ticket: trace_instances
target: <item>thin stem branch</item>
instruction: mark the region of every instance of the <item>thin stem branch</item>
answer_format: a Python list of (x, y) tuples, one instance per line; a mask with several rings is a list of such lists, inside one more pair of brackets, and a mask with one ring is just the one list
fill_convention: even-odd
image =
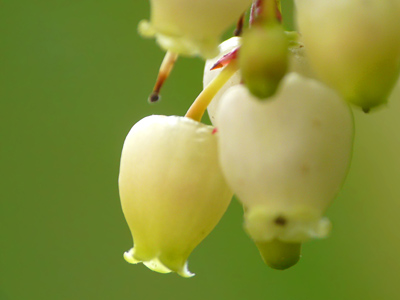
[(160, 92), (162, 87), (164, 83), (168, 78), (170, 73), (171, 72), (178, 57), (178, 54), (168, 51), (165, 56), (160, 67), (154, 88), (153, 89), (152, 93), (149, 97), (149, 102), (154, 103), (152, 102), (157, 102), (160, 98)]
[(236, 27), (235, 31), (234, 32), (234, 36), (241, 36), (243, 31), (244, 24), (245, 14), (242, 14), (242, 15), (238, 21)]
[(187, 112), (185, 116), (194, 120), (200, 122), (209, 104), (218, 92), (224, 85), (233, 75), (238, 69), (238, 64), (236, 60), (234, 60), (223, 69), (219, 75), (212, 80), (198, 96), (191, 106)]

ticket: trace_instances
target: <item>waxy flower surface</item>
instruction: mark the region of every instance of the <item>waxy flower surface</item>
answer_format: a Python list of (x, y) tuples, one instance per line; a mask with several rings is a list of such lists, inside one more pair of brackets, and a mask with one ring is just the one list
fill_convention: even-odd
[(134, 240), (134, 247), (123, 256), (130, 263), (142, 262), (152, 270), (163, 273), (175, 272), (184, 277), (194, 276), (187, 270), (187, 259), (192, 251), (210, 232), (216, 225), (226, 210), (232, 197), (232, 193), (226, 183), (218, 162), (216, 134), (211, 127), (184, 117), (154, 115), (143, 119), (133, 126), (125, 141), (122, 153), (119, 180), (119, 188), (122, 208)]
[(151, 0), (151, 13), (150, 22), (146, 21), (142, 21), (139, 25), (139, 31), (142, 35), (156, 38), (158, 44), (164, 49), (179, 54), (191, 56), (195, 55), (199, 55), (205, 58), (212, 58), (218, 54), (218, 46), (221, 34), (230, 26), (234, 24), (252, 3), (252, 0)]
[(400, 65), (400, 0), (394, 0), (307, 0), (297, 0), (297, 23), (308, 53), (308, 57), (312, 66), (319, 77), (342, 94), (350, 102), (361, 107), (364, 111), (368, 111), (372, 108), (385, 103), (399, 75)]
[[(312, 239), (327, 237), (332, 226), (324, 214), (344, 183), (351, 161), (354, 133), (354, 121), (349, 101), (366, 111), (385, 103), (399, 77), (400, 65), (400, 0), (295, 0), (297, 6), (296, 17), (300, 32), (286, 31), (280, 0), (151, 0), (151, 21), (142, 21), (138, 27), (142, 35), (154, 38), (166, 52), (148, 101), (154, 103), (160, 100), (162, 86), (169, 76), (179, 55), (200, 56), (206, 60), (203, 79), (203, 89), (189, 107), (184, 117), (148, 116), (134, 125), (124, 143), (121, 160), (119, 186), (122, 208), (133, 238), (134, 247), (123, 255), (127, 261), (135, 264), (141, 262), (152, 270), (163, 273), (175, 272), (184, 277), (192, 277), (186, 264), (190, 253), (214, 228), (226, 210), (234, 192), (244, 207), (244, 228), (258, 248), (265, 263), (275, 269), (284, 270), (296, 264), (300, 258), (302, 244)], [(235, 36), (218, 45), (221, 34), (236, 22)], [(215, 128), (201, 123), (206, 109)], [(252, 3), (247, 23), (244, 13)]]
[(257, 242), (271, 242), (275, 240), (290, 243), (301, 243), (313, 238), (327, 236), (331, 225), (323, 215), (326, 209), (338, 192), (346, 176), (351, 157), (354, 128), (352, 114), (348, 105), (332, 90), (314, 80), (305, 78), (293, 72), (285, 77), (276, 95), (265, 101), (258, 101), (242, 84), (232, 87), (223, 95), (217, 114), (219, 134), (220, 163), (228, 183), (245, 207), (245, 228), (253, 240)]

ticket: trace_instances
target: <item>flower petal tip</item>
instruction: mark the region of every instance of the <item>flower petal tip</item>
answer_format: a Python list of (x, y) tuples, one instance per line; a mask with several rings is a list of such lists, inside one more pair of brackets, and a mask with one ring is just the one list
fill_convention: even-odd
[(255, 207), (249, 209), (245, 215), (245, 229), (254, 241), (271, 241), (274, 239), (278, 239), (287, 242), (298, 243), (302, 243), (308, 240), (316, 238), (323, 238), (327, 237), (331, 229), (331, 223), (327, 217), (321, 217), (320, 213), (311, 209), (301, 208), (294, 210), (275, 210), (264, 207)]
[(130, 249), (130, 250), (126, 252), (125, 251), (123, 256), (125, 260), (126, 261), (131, 264), (136, 264), (141, 262), (140, 260), (136, 260), (134, 257), (134, 248)]
[[(143, 263), (146, 267), (153, 271), (164, 274), (170, 273), (174, 271), (167, 267), (164, 263), (160, 261), (158, 257), (156, 257), (150, 260), (146, 261), (142, 261), (136, 258), (135, 257), (135, 252), (134, 248), (133, 248), (128, 251), (124, 253), (124, 258), (128, 263), (133, 264)], [(190, 272), (188, 268), (188, 264), (186, 261), (185, 263), (176, 273), (181, 276), (185, 278), (189, 278), (194, 276), (195, 274)]]
[(194, 274), (196, 273), (191, 273), (188, 268), (188, 263), (186, 262), (182, 270), (178, 272), (179, 275), (185, 278), (190, 278), (196, 275)]
[(170, 51), (184, 56), (200, 56), (206, 59), (214, 57), (218, 55), (218, 39), (216, 38), (203, 39), (199, 40), (194, 37), (190, 37), (182, 35), (179, 35), (172, 33), (166, 31), (160, 30), (154, 26), (147, 20), (141, 20), (138, 25), (138, 32), (142, 37), (147, 38), (155, 38), (160, 47), (166, 51)]

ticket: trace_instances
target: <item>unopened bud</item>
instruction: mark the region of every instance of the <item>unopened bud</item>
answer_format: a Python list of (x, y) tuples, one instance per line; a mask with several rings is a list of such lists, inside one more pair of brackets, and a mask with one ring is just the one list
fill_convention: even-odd
[[(289, 66), (288, 71), (298, 73), (303, 76), (311, 78), (315, 78), (315, 75), (309, 64), (304, 46), (300, 38), (299, 40), (290, 44), (289, 49)], [(221, 72), (223, 68), (213, 69), (212, 68), (219, 60), (241, 45), (241, 37), (233, 37), (220, 44), (219, 49), (220, 52), (218, 56), (212, 59), (207, 60), (204, 68), (203, 85), (204, 88)], [(234, 74), (215, 96), (208, 107), (207, 110), (211, 121), (214, 126), (218, 126), (216, 122), (216, 114), (220, 99), (227, 89), (235, 85), (240, 84), (242, 78), (239, 70)], [(287, 35), (293, 35), (294, 33), (287, 33)]]
[(244, 82), (252, 94), (260, 99), (264, 99), (274, 94), (281, 80), (286, 73), (288, 66), (288, 41), (283, 28), (280, 24), (273, 22), (269, 22), (266, 24), (258, 24), (250, 28), (243, 33), (242, 44), (239, 54), (239, 62), (242, 75)]
[(299, 261), (301, 254), (301, 243), (296, 243), (284, 242), (277, 240), (265, 242), (254, 242), (259, 250), (264, 262), (269, 266), (274, 269), (280, 270), (284, 270), (294, 265)]

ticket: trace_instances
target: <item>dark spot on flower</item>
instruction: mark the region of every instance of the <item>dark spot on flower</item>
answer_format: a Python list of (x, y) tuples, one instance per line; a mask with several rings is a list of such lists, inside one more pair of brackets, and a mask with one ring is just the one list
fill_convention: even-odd
[(312, 122), (312, 126), (315, 128), (320, 128), (322, 124), (320, 119), (313, 119)]
[(306, 174), (310, 172), (310, 166), (307, 164), (305, 163), (300, 166), (300, 170), (302, 174)]
[(279, 216), (275, 218), (274, 223), (279, 226), (285, 226), (287, 224), (287, 220), (282, 216)]

